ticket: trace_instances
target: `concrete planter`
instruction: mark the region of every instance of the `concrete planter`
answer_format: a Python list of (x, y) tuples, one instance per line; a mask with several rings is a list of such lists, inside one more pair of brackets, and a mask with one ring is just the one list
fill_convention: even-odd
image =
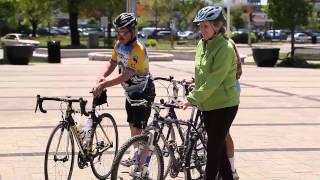
[(6, 46), (4, 49), (4, 56), (6, 63), (17, 65), (28, 65), (29, 62), (33, 54), (34, 46), (30, 45), (24, 45), (20, 44), (18, 45), (10, 46)]
[(278, 48), (252, 48), (253, 56), (254, 60), (258, 67), (271, 67), (275, 66), (276, 63), (279, 57), (279, 53), (280, 49)]

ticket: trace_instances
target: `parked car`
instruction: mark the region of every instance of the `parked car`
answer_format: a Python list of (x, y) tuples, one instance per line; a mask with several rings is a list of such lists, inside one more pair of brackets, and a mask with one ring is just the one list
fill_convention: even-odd
[(288, 36), (286, 32), (282, 30), (268, 30), (265, 34), (265, 39), (274, 39), (283, 40), (287, 40)]
[[(117, 37), (117, 34), (114, 28), (109, 29), (111, 30), (110, 34), (111, 32), (111, 37), (113, 38)], [(105, 37), (108, 37), (108, 29), (105, 29)], [(103, 28), (101, 29), (102, 31), (103, 33)]]
[(38, 28), (37, 30), (37, 34), (40, 35), (59, 35), (60, 34), (58, 30), (54, 28), (50, 28), (50, 31), (49, 28)]
[(306, 42), (311, 41), (312, 37), (306, 34), (307, 33), (302, 33), (298, 32), (300, 33), (295, 33), (294, 35), (295, 41)]
[(158, 28), (154, 27), (143, 27), (140, 32), (146, 37), (144, 38), (148, 38), (149, 36), (153, 37), (156, 36), (157, 32), (160, 31), (170, 31), (170, 29), (162, 27), (156, 27)]
[(155, 30), (152, 34), (147, 37), (149, 38), (164, 39), (168, 39), (172, 38), (172, 34), (174, 36), (174, 38), (177, 38), (177, 34), (175, 34), (177, 33), (173, 34), (172, 33), (169, 29), (167, 30)]
[(180, 40), (190, 40), (195, 38), (194, 33), (193, 31), (181, 31), (177, 32), (177, 35)]
[(92, 33), (93, 34), (98, 34), (99, 37), (102, 37), (103, 35), (103, 31), (99, 28), (88, 27), (86, 28), (82, 28), (80, 32), (80, 35), (83, 36), (87, 36)]
[(15, 45), (20, 44), (30, 44), (34, 46), (38, 46), (40, 43), (39, 41), (33, 40), (30, 39), (29, 36), (22, 34), (14, 33), (10, 33), (6, 35), (2, 37), (1, 36), (0, 42), (2, 47), (5, 46)]
[(145, 38), (146, 36), (142, 31), (138, 31), (137, 34), (138, 38)]

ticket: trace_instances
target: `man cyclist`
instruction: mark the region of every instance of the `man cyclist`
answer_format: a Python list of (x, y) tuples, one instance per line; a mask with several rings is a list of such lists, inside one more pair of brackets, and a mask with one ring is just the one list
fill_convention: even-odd
[[(95, 96), (99, 96), (103, 89), (120, 84), (121, 84), (130, 99), (139, 100), (145, 99), (151, 102), (154, 100), (155, 92), (153, 81), (151, 79), (151, 75), (149, 71), (149, 62), (147, 52), (145, 46), (137, 39), (136, 32), (137, 18), (131, 13), (122, 13), (114, 19), (113, 24), (117, 33), (117, 40), (112, 53), (112, 59), (107, 63), (105, 71), (99, 76), (97, 85), (93, 92)], [(151, 112), (151, 107), (139, 106), (132, 106), (127, 98), (125, 104), (127, 115), (127, 121), (130, 127), (131, 136), (139, 135), (146, 126)], [(119, 75), (113, 78), (106, 79), (115, 69), (117, 65), (119, 68)]]

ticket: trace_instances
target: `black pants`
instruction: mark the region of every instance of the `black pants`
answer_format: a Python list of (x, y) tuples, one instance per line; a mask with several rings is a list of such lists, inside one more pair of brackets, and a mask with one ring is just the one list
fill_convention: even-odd
[(237, 113), (238, 105), (233, 107), (229, 107), (215, 110), (207, 111), (203, 111), (202, 114), (203, 119), (208, 136), (207, 155), (206, 176), (206, 180), (215, 180), (218, 173), (219, 172), (223, 180), (233, 180), (231, 166), (227, 156), (225, 140), (226, 136), (233, 121)]

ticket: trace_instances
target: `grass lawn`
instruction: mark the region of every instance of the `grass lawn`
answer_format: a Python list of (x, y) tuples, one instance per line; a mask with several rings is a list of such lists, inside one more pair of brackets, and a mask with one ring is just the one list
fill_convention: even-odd
[[(172, 50), (176, 47), (180, 45), (181, 45), (187, 48), (190, 47), (190, 50), (194, 49), (197, 43), (197, 41), (175, 41), (174, 44), (174, 48), (171, 47), (171, 42), (168, 40), (158, 39), (157, 41), (157, 45), (154, 47), (149, 46), (148, 48), (156, 50)], [(71, 43), (70, 36), (66, 35), (59, 35), (55, 36), (40, 36), (32, 39), (40, 41), (40, 47), (47, 47), (47, 42), (52, 40), (56, 41), (60, 41), (60, 44), (62, 48), (71, 48), (70, 45)], [(88, 37), (80, 37), (80, 40), (81, 46), (76, 48), (87, 48), (88, 41)], [(104, 40), (101, 36), (99, 39), (99, 48), (106, 48), (107, 46), (104, 42)], [(140, 39), (144, 41), (146, 40), (142, 39)]]
[[(60, 41), (60, 44), (62, 48), (71, 48), (70, 46), (71, 43), (70, 36), (66, 35), (59, 35), (55, 36), (40, 36), (32, 39), (40, 41), (40, 47), (47, 47), (47, 42), (52, 40), (55, 41)], [(80, 42), (81, 46), (76, 48), (87, 48), (88, 41), (88, 37), (80, 37)], [(104, 43), (104, 41), (102, 37), (100, 37), (99, 40), (99, 48), (104, 48), (106, 47)]]

